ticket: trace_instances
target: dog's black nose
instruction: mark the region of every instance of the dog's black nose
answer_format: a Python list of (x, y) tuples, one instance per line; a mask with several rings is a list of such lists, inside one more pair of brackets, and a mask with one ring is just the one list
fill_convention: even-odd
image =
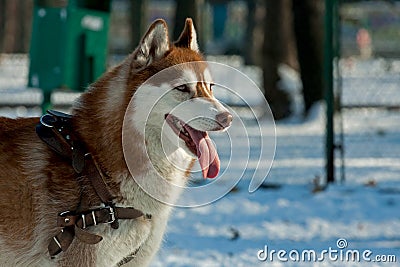
[(223, 127), (225, 128), (229, 127), (232, 121), (233, 117), (230, 112), (225, 111), (227, 112), (223, 112), (216, 115), (216, 119), (219, 124)]

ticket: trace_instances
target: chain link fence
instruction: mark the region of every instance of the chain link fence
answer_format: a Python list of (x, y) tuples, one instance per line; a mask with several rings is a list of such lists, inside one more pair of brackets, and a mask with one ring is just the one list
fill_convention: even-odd
[(340, 57), (337, 65), (338, 69), (338, 76), (334, 78), (336, 83), (335, 90), (336, 109), (335, 122), (335, 142), (337, 150), (336, 162), (336, 179), (346, 180), (350, 182), (358, 182), (371, 185), (381, 182), (387, 182), (398, 180), (400, 168), (400, 46), (400, 3), (393, 1), (375, 1), (346, 3), (342, 1), (340, 5)]

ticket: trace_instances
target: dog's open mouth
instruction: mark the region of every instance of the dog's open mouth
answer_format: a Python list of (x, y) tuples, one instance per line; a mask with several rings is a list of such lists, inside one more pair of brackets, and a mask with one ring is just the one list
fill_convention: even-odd
[(174, 132), (183, 140), (188, 148), (192, 153), (198, 157), (202, 172), (204, 178), (214, 178), (218, 175), (220, 168), (220, 161), (215, 147), (213, 143), (209, 137), (207, 132), (197, 130), (185, 123), (181, 120), (175, 116), (171, 114), (166, 114), (165, 119)]

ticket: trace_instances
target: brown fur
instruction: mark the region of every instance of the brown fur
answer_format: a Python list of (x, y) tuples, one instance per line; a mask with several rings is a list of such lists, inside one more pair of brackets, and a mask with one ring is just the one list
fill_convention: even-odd
[[(26, 254), (34, 247), (37, 253), (46, 253), (48, 242), (52, 236), (59, 231), (55, 222), (58, 213), (64, 210), (73, 210), (79, 202), (80, 190), (72, 167), (49, 149), (37, 136), (35, 132), (35, 127), (39, 118), (17, 119), (0, 118), (0, 166), (4, 166), (0, 170), (0, 234), (2, 240), (10, 251), (19, 251)], [(43, 228), (39, 238), (35, 230), (39, 224)]]

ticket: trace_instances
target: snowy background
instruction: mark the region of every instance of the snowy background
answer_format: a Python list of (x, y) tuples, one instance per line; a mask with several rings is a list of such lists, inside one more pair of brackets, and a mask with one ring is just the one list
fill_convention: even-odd
[[(262, 262), (257, 259), (257, 252), (267, 245), (269, 250), (314, 250), (318, 253), (325, 249), (337, 249), (336, 241), (340, 238), (347, 239), (349, 249), (357, 249), (361, 252), (368, 249), (373, 252), (371, 259), (376, 255), (396, 255), (397, 263), (371, 263), (366, 266), (400, 266), (400, 112), (378, 109), (346, 109), (343, 114), (343, 122), (345, 146), (345, 183), (332, 185), (325, 190), (319, 190), (324, 181), (324, 104), (317, 104), (307, 118), (300, 117), (301, 101), (297, 74), (282, 67), (282, 81), (293, 97), (295, 114), (287, 120), (276, 123), (277, 144), (275, 159), (267, 180), (259, 190), (252, 194), (248, 193), (249, 179), (245, 176), (231, 192), (218, 201), (200, 208), (178, 208), (173, 211), (163, 247), (151, 266), (328, 266), (358, 266), (362, 264), (329, 261), (310, 263), (268, 261)], [(368, 61), (351, 60), (341, 63), (343, 78), (343, 104), (390, 104), (400, 104), (400, 63), (395, 61), (372, 60)], [(27, 72), (27, 61), (25, 56), (2, 57), (0, 57), (0, 115), (12, 117), (23, 116), (40, 116), (41, 108), (5, 107), (5, 103), (40, 103), (41, 91), (25, 88)], [(214, 138), (223, 162), (231, 147), (225, 145), (217, 134)], [(260, 73), (258, 69), (242, 67), (239, 62), (237, 67), (259, 83)], [(250, 139), (258, 124), (245, 118), (244, 122)], [(65, 101), (65, 94), (54, 95), (55, 102)], [(268, 124), (261, 117), (259, 123), (261, 128)], [(244, 137), (242, 144), (233, 144), (233, 149), (247, 142)], [(67, 95), (71, 100), (77, 95)], [(250, 162), (251, 167), (257, 162)]]

